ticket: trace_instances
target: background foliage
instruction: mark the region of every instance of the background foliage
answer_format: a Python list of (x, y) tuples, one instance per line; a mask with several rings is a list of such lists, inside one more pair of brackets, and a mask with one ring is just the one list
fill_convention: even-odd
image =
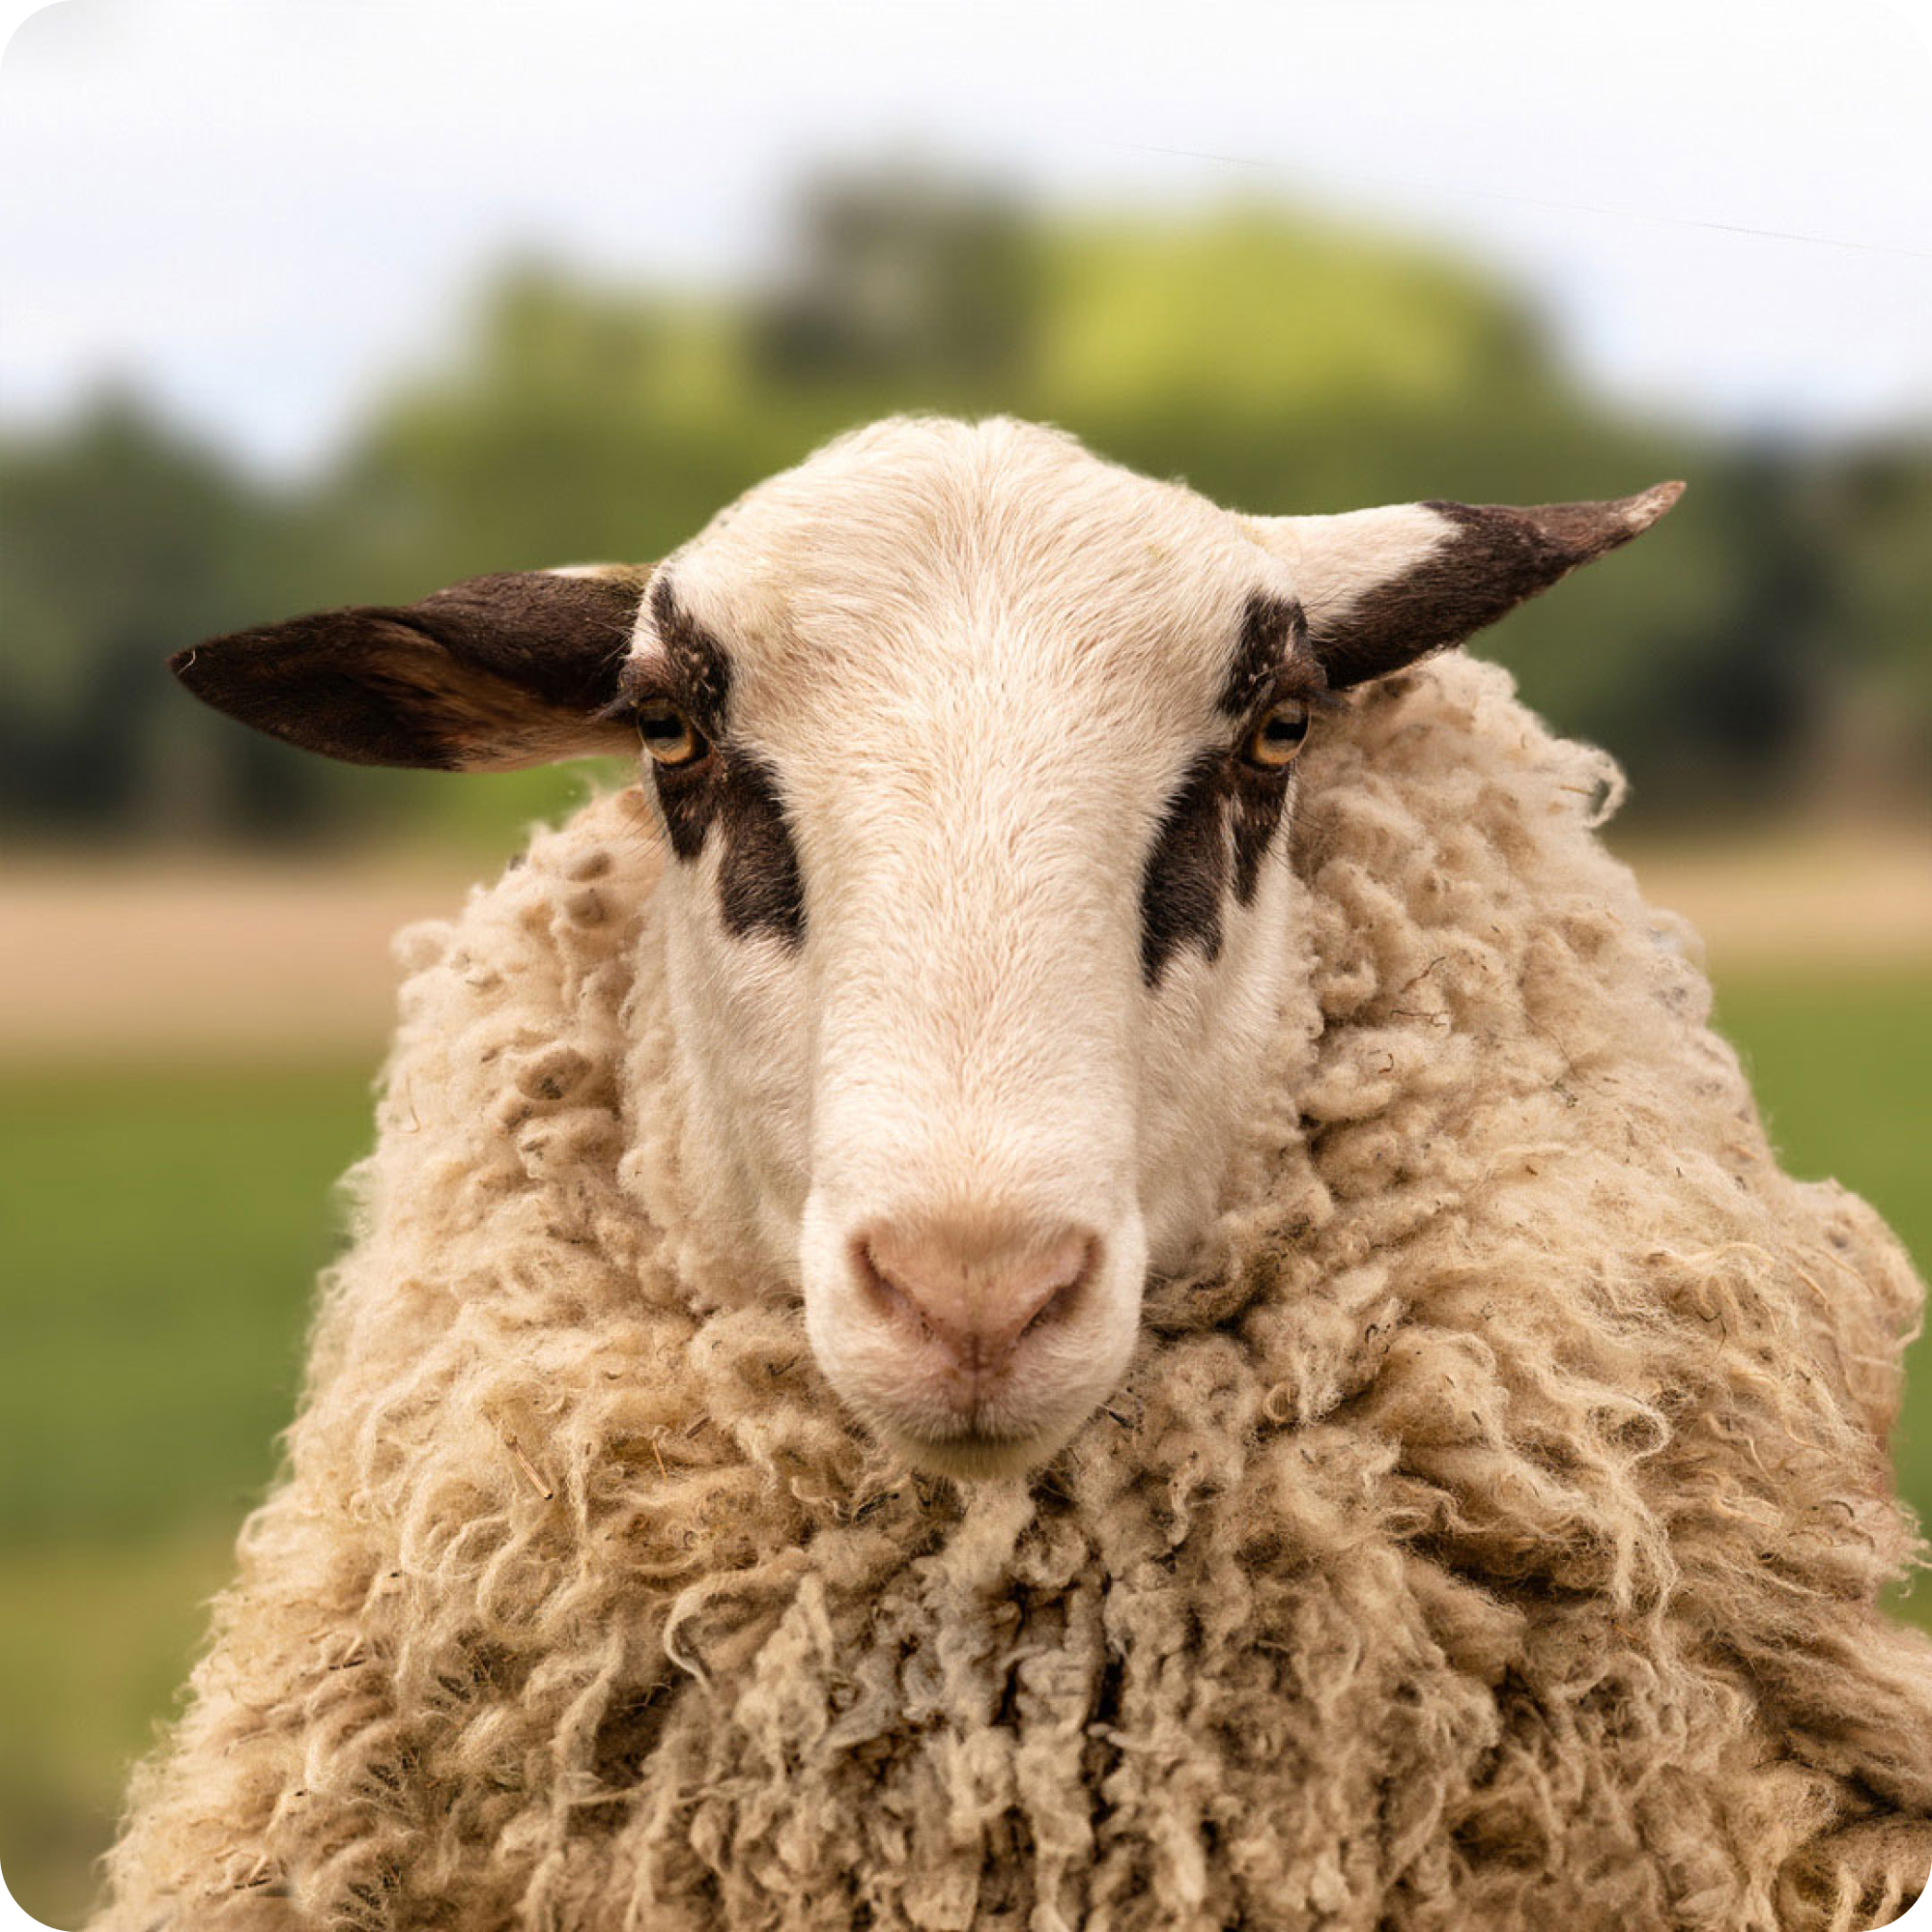
[(400, 381), (327, 475), (272, 491), (113, 394), (53, 437), (0, 444), (0, 600), (14, 686), (0, 746), (0, 822), (58, 835), (386, 833), (458, 812), (500, 831), (529, 804), (530, 782), (467, 787), (460, 802), (438, 780), (351, 778), (252, 739), (174, 699), (159, 666), (169, 652), (211, 633), (335, 602), (406, 600), (467, 574), (590, 558), (653, 559), (696, 531), (716, 507), (843, 427), (898, 409), (1011, 412), (1060, 422), (1108, 455), (1245, 509), (1276, 513), (1432, 497), (1527, 501), (1622, 494), (1671, 474), (1694, 488), (1643, 555), (1595, 574), (1589, 595), (1530, 606), (1493, 638), (1535, 705), (1623, 757), (1648, 818), (1908, 799), (1932, 748), (1932, 458), (1920, 445), (1735, 446), (1606, 413), (1569, 384), (1520, 303), (1463, 265), (1251, 205), (1202, 219), (1054, 217), (920, 177), (822, 185), (806, 205), (792, 266), (767, 286), (728, 295), (589, 287), (530, 262), (500, 274), (447, 366)]

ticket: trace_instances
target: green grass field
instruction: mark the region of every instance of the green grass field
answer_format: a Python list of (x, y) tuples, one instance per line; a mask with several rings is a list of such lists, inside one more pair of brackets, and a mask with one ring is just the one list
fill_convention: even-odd
[[(273, 1437), (291, 1408), (312, 1274), (332, 1244), (330, 1184), (369, 1136), (369, 1065), (217, 1070), (0, 1073), (0, 1223), (7, 1231), (6, 1366), (0, 1377), (6, 1445), (0, 1490), (0, 1866), (25, 1909), (59, 1926), (82, 1915), (128, 1766), (167, 1708), (199, 1634), (199, 1604), (223, 1580), (234, 1525), (273, 1471)], [(1932, 1257), (1925, 1095), (1932, 1088), (1932, 994), (1922, 974), (1853, 979), (1748, 978), (1724, 988), (1719, 1023), (1743, 1046), (1786, 1164), (1804, 1176), (1834, 1175), (1877, 1203), (1925, 1264)], [(1902, 1484), (1918, 1510), (1932, 1516), (1932, 1364), (1921, 1346), (1899, 1451)], [(1932, 1624), (1924, 1590), (1903, 1608)]]
[(0, 1074), (0, 1223), (8, 1232), (4, 1303), (9, 1342), (0, 1396), (6, 1449), (0, 1480), (0, 1864), (21, 1906), (57, 1927), (78, 1923), (92, 1890), (91, 1863), (106, 1844), (126, 1770), (168, 1709), (201, 1632), (201, 1605), (225, 1577), (235, 1526), (274, 1470), (275, 1436), (292, 1410), (312, 1276), (332, 1246), (331, 1183), (370, 1137), (370, 1066), (251, 1070)]

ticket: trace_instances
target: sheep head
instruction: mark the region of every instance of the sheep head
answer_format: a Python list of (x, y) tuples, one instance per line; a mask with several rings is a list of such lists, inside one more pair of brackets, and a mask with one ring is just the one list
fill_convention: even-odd
[(1520, 509), (1432, 502), (1325, 516), (1248, 519), (1095, 459), (1065, 436), (1020, 423), (893, 420), (844, 438), (750, 493), (656, 569), (604, 566), (473, 579), (407, 608), (343, 610), (213, 640), (173, 661), (197, 696), (274, 736), (351, 761), (477, 770), (612, 750), (639, 755), (670, 854), (651, 943), (661, 944), (701, 1205), (760, 1278), (800, 1291), (815, 1358), (847, 1406), (915, 1464), (962, 1475), (1019, 1471), (1052, 1452), (1115, 1386), (1134, 1348), (1146, 1278), (1182, 1264), (1203, 1233), (1296, 954), (1287, 837), (1303, 740), (1345, 724), (1338, 694), (1453, 643), (1657, 520), (1680, 485), (1615, 501)]

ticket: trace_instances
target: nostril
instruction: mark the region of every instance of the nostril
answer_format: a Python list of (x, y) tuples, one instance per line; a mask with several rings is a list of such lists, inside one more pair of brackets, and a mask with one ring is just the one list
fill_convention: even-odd
[(961, 1230), (941, 1223), (882, 1225), (853, 1238), (850, 1251), (856, 1282), (876, 1315), (900, 1333), (935, 1344), (955, 1366), (978, 1372), (999, 1369), (1023, 1339), (1073, 1318), (1097, 1268), (1099, 1238), (1087, 1231), (1006, 1226), (993, 1240), (982, 1221)]
[(1044, 1283), (1038, 1305), (1025, 1321), (1017, 1339), (1070, 1317), (1094, 1272), (1094, 1258), (1096, 1243), (1090, 1237), (1082, 1242), (1065, 1266)]
[(931, 1333), (930, 1323), (923, 1313), (915, 1296), (876, 1263), (868, 1240), (856, 1236), (851, 1244), (854, 1272), (866, 1296), (876, 1312), (896, 1325), (926, 1333)]

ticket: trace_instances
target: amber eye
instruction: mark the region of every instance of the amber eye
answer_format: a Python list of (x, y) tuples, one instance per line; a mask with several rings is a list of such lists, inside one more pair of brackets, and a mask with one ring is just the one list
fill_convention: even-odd
[(663, 766), (680, 766), (696, 762), (709, 748), (706, 740), (683, 710), (667, 700), (650, 700), (637, 707), (634, 717), (640, 743), (651, 757)]
[(1307, 735), (1310, 716), (1308, 703), (1299, 699), (1285, 699), (1271, 706), (1257, 724), (1244, 748), (1244, 755), (1250, 763), (1266, 768), (1281, 768), (1292, 762), (1300, 751)]

